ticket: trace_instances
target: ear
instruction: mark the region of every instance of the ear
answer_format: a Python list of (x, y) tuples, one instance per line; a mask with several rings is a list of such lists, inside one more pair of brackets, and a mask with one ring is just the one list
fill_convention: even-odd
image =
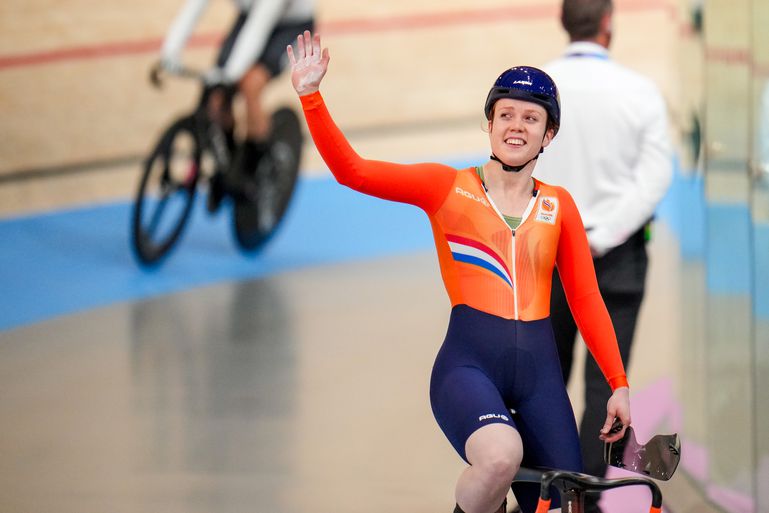
[(613, 14), (611, 10), (610, 10), (604, 14), (601, 19), (600, 24), (600, 33), (610, 35), (612, 34), (613, 22)]
[(555, 130), (552, 128), (548, 128), (545, 133), (545, 135), (543, 139), (542, 148), (544, 148), (548, 146), (554, 137), (555, 135)]

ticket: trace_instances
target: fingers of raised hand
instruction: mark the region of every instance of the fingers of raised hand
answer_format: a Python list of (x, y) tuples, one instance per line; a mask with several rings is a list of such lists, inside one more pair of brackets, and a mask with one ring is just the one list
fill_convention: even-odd
[(296, 50), (298, 53), (298, 60), (300, 61), (305, 59), (305, 55), (304, 38), (303, 34), (299, 34), (297, 37), (296, 46)]
[(300, 42), (304, 54), (309, 63), (314, 63), (322, 60), (324, 51), (322, 51), (321, 42), (321, 38), (319, 34), (312, 34), (308, 31), (305, 31)]
[(316, 33), (312, 39), (312, 48), (313, 54), (316, 58), (321, 59), (324, 52), (321, 51), (321, 44), (320, 35)]
[(290, 44), (287, 49), (290, 64), (294, 66), (299, 63), (307, 66), (320, 61), (327, 60), (328, 49), (322, 49), (320, 35), (318, 34), (312, 35), (309, 31), (305, 31), (297, 36), (296, 47), (296, 51)]

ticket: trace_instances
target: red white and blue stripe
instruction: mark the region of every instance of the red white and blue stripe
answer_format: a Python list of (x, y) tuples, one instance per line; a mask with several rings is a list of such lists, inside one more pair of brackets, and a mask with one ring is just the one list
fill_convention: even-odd
[(495, 274), (506, 282), (511, 287), (513, 286), (511, 275), (507, 266), (495, 251), (480, 242), (467, 238), (455, 235), (445, 234), (454, 259), (456, 261), (478, 266)]

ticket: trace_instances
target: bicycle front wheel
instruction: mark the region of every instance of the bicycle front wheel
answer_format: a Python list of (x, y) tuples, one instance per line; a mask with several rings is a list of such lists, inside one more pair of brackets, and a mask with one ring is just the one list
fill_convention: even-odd
[(235, 237), (239, 247), (246, 251), (254, 251), (262, 247), (275, 232), (284, 216), (291, 199), (298, 177), (303, 137), (298, 116), (292, 109), (284, 107), (277, 110), (272, 117), (272, 134), (268, 151), (260, 160), (256, 170), (240, 170), (244, 177), (241, 183), (240, 191), (234, 195), (234, 211), (233, 220)]
[(132, 223), (132, 240), (136, 256), (142, 265), (151, 265), (156, 263), (167, 254), (180, 237), (191, 212), (200, 173), (201, 149), (196, 133), (194, 119), (190, 116), (178, 120), (167, 129), (145, 163), (142, 177), (134, 204)]

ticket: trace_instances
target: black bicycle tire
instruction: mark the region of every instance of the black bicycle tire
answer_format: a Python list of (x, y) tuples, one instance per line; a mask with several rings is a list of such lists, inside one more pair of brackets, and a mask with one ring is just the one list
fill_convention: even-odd
[[(275, 219), (266, 229), (260, 226), (260, 209), (265, 207), (258, 205), (258, 198), (245, 194), (235, 194), (233, 204), (233, 229), (236, 242), (239, 248), (246, 253), (252, 253), (261, 249), (276, 232), (281, 224), (293, 196), (298, 178), (302, 150), (303, 138), (301, 125), (298, 117), (294, 110), (288, 107), (277, 108), (272, 117), (272, 139), (269, 152), (281, 151), (279, 144), (287, 144), (293, 159), (291, 163), (285, 163), (281, 170), (278, 197), (274, 203), (274, 208), (270, 213)], [(272, 158), (282, 158), (276, 155)], [(268, 178), (273, 181), (274, 176)]]
[[(200, 175), (201, 147), (197, 135), (194, 118), (190, 115), (178, 119), (167, 128), (144, 163), (142, 177), (134, 200), (132, 220), (132, 244), (135, 256), (143, 266), (150, 266), (158, 264), (168, 253), (178, 241), (186, 226), (195, 200), (197, 185)], [(191, 136), (193, 141), (192, 164), (192, 174), (184, 185), (186, 189), (184, 196), (184, 205), (178, 218), (172, 223), (173, 229), (160, 241), (153, 241), (150, 234), (146, 232), (142, 223), (145, 196), (153, 173), (153, 167), (158, 159), (165, 159), (162, 164), (167, 172), (175, 138), (186, 132)]]

